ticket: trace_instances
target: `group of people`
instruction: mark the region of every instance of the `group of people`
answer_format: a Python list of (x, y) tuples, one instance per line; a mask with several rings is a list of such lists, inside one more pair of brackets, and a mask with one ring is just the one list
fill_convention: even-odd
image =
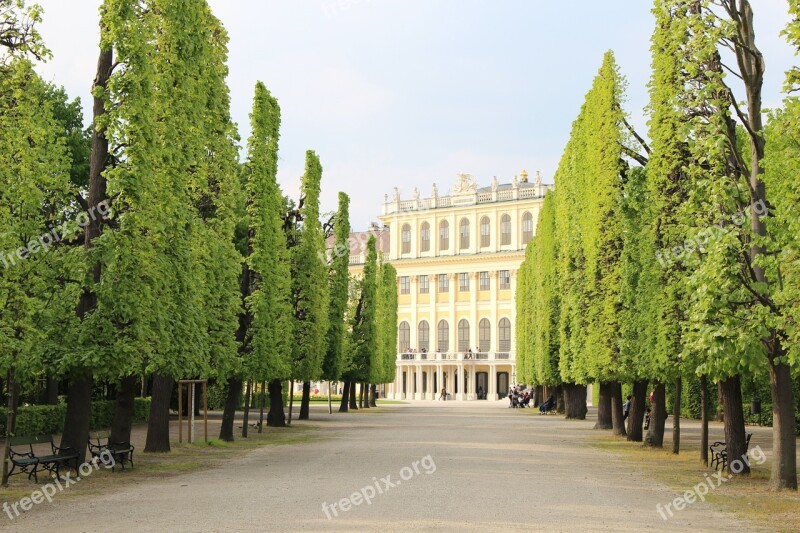
[[(650, 405), (647, 406), (645, 415), (644, 426), (645, 430), (649, 429), (651, 418), (653, 398), (654, 391), (651, 391), (649, 395), (649, 401)], [(623, 406), (623, 420), (626, 420), (630, 413), (632, 397), (631, 395), (628, 395), (625, 403)]]
[(414, 348), (409, 348), (403, 353), (427, 353), (427, 348), (423, 348), (418, 350)]
[(509, 393), (508, 395), (510, 403), (509, 408), (515, 408), (528, 407), (531, 400), (531, 396), (528, 390), (524, 390), (519, 386), (509, 388)]
[(475, 354), (479, 353), (479, 351), (477, 348), (474, 353), (471, 348), (467, 348), (465, 352), (464, 353), (464, 358), (465, 360), (469, 359), (473, 359)]
[[(509, 388), (508, 399), (509, 397), (509, 407), (513, 408), (536, 407), (532, 404), (533, 398), (530, 391), (519, 386)], [(539, 405), (540, 413), (544, 414), (556, 408), (556, 401), (554, 395), (550, 394), (549, 398)]]

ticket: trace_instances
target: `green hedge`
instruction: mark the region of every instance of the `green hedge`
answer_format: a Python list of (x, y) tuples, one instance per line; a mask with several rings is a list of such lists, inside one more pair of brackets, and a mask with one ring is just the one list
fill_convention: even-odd
[[(56, 434), (62, 433), (67, 407), (64, 403), (56, 405), (28, 406), (21, 406), (18, 411), (16, 434), (21, 435)], [(104, 429), (112, 426), (115, 401), (94, 401), (92, 405), (92, 415), (90, 425), (91, 429)], [(135, 398), (133, 419), (134, 423), (146, 422), (149, 418), (150, 404), (150, 398)], [(7, 409), (0, 407), (0, 435), (6, 434)]]

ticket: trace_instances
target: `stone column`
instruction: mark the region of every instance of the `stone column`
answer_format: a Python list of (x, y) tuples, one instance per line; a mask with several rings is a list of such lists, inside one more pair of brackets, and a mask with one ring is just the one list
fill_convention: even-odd
[(464, 367), (464, 362), (460, 362), (458, 368), (458, 377), (459, 383), (457, 399), (463, 402), (466, 398), (465, 390)]
[(435, 366), (431, 365), (432, 366), (428, 366), (428, 373), (429, 395), (429, 399), (436, 400), (438, 396), (437, 395), (436, 387), (434, 385), (434, 377), (436, 369)]
[(516, 286), (518, 270), (511, 270), (509, 274), (510, 278), (512, 299), (511, 316), (511, 331), (510, 352), (509, 359), (515, 358), (516, 344), (516, 334), (515, 330), (517, 322), (516, 319)]
[(479, 317), (477, 300), (479, 288), (479, 272), (473, 272), (469, 274), (470, 280), (470, 301), (471, 317), (470, 340), (470, 347), (477, 352), (479, 347), (478, 339), (479, 331), (478, 327), (479, 321)]
[(418, 293), (418, 275), (410, 276), (410, 294), (411, 304), (410, 308), (411, 312), (410, 335), (409, 339), (410, 341), (410, 347), (419, 350), (418, 327), (417, 309)]
[(422, 369), (420, 364), (415, 364), (415, 375), (416, 391), (414, 395), (414, 399), (419, 400), (423, 399), (422, 386), (422, 375), (421, 371)]
[(458, 339), (457, 335), (458, 327), (458, 321), (456, 315), (456, 300), (458, 277), (455, 273), (448, 274), (449, 284), (449, 332), (450, 340), (449, 353), (458, 353)]
[(488, 376), (489, 384), (488, 382), (489, 393), (486, 398), (489, 400), (497, 400), (498, 398), (497, 384), (496, 365), (492, 363), (489, 367), (489, 371)]

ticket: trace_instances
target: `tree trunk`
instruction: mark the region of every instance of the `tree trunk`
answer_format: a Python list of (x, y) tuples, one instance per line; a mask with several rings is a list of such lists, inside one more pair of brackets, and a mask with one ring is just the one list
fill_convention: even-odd
[(149, 453), (164, 453), (170, 451), (169, 429), (171, 396), (174, 383), (172, 376), (164, 376), (157, 374), (153, 374), (153, 388), (151, 402), (150, 416), (144, 452)]
[(349, 408), (352, 410), (358, 410), (357, 399), (357, 386), (356, 381), (350, 381)]
[[(91, 415), (91, 398), (93, 379), (91, 369), (76, 369), (68, 390), (67, 411), (64, 430), (61, 441), (61, 447), (71, 447), (79, 452), (79, 464), (85, 461)], [(96, 91), (93, 101), (93, 118), (92, 139), (87, 200), (90, 209), (94, 209), (102, 202), (107, 200), (107, 184), (103, 173), (108, 163), (108, 141), (104, 129), (98, 119), (106, 113), (104, 97)], [(101, 264), (95, 263), (90, 266), (89, 272), (93, 283), (84, 287), (75, 312), (82, 321), (97, 307), (97, 297), (92, 288), (101, 281)], [(93, 87), (105, 90), (113, 68), (113, 48), (100, 49)], [(94, 216), (84, 228), (84, 247), (87, 251), (93, 247), (93, 241), (102, 235), (103, 223), (102, 217)]]
[(556, 412), (560, 414), (565, 414), (565, 398), (564, 389), (563, 385), (558, 385), (553, 392), (555, 396), (556, 404)]
[(111, 430), (111, 441), (116, 442), (130, 442), (134, 407), (134, 400), (138, 386), (138, 379), (136, 375), (131, 375), (122, 379), (120, 385), (117, 390), (114, 417)]
[(724, 410), (723, 387), (722, 382), (717, 382), (717, 400), (716, 413), (715, 420), (719, 422), (724, 422)]
[(267, 425), (273, 427), (286, 427), (286, 421), (282, 396), (282, 383), (280, 379), (273, 379), (269, 384), (270, 409), (267, 415)]
[(361, 390), (360, 394), (363, 404), (363, 408), (370, 408), (369, 401), (369, 385), (366, 383), (361, 383)]
[[(728, 473), (733, 474), (749, 475), (750, 471), (748, 462), (741, 460), (747, 454), (745, 429), (740, 380), (739, 375), (720, 381), (722, 385), (725, 418), (724, 423), (726, 444), (728, 460)], [(742, 470), (734, 473), (731, 469), (732, 463), (738, 463), (736, 469), (741, 465)]]
[(369, 403), (370, 407), (377, 407), (376, 399), (377, 395), (377, 385), (373, 384), (372, 386), (371, 384), (370, 390)]
[(611, 395), (611, 404), (612, 434), (616, 436), (626, 436), (625, 420), (623, 412), (623, 408), (622, 387), (620, 382), (614, 381), (609, 384)]
[(775, 364), (775, 357), (770, 357), (769, 366), (773, 420), (773, 457), (770, 481), (771, 486), (775, 489), (790, 489), (797, 490), (796, 439), (796, 425), (790, 367), (785, 364)]
[(46, 388), (45, 401), (47, 405), (58, 405), (58, 396), (60, 380), (56, 377), (48, 376), (47, 379)]
[(221, 426), (219, 435), (219, 439), (223, 441), (230, 442), (234, 441), (234, 436), (233, 431), (236, 409), (238, 405), (243, 383), (242, 379), (231, 377), (228, 381), (226, 400), (223, 412)]
[(248, 438), (249, 422), (249, 416), (251, 399), (252, 391), (252, 380), (248, 380), (246, 384), (245, 400), (244, 404), (243, 415), (242, 438)]
[(587, 389), (585, 385), (581, 385), (570, 383), (563, 384), (565, 408), (565, 415), (567, 419), (575, 419), (584, 420), (588, 411), (586, 397)]
[(299, 420), (308, 420), (310, 412), (310, 391), (311, 385), (310, 381), (303, 381), (303, 389), (300, 412), (299, 413)]
[[(3, 459), (9, 457), (10, 441), (10, 436), (15, 435), (19, 390), (19, 386), (16, 382), (15, 377), (15, 370), (13, 366), (8, 370), (7, 381), (7, 385), (9, 389), (8, 397), (7, 410), (5, 442)], [(9, 461), (4, 459), (2, 473), (2, 486), (8, 486), (8, 475)]]
[(327, 396), (329, 410), (329, 414), (332, 414), (332, 402), (331, 393), (332, 381), (328, 381)]
[(260, 408), (258, 429), (258, 433), (262, 433), (263, 429), (264, 421), (265, 402), (266, 396), (266, 381), (261, 380), (260, 389)]
[(93, 380), (90, 376), (71, 380), (68, 393), (67, 408), (64, 431), (61, 440), (60, 447), (68, 447), (77, 451), (79, 456), (79, 464), (85, 462), (86, 451), (89, 433), (91, 417), (91, 399)]
[(337, 412), (348, 412), (349, 396), (350, 386), (350, 382), (344, 382), (340, 404), (339, 411)]
[(609, 383), (605, 382), (601, 382), (599, 385), (599, 398), (597, 416), (597, 421), (593, 429), (601, 429), (606, 430), (612, 428), (612, 412), (611, 387)]
[(643, 442), (643, 423), (646, 411), (647, 395), (647, 387), (648, 383), (645, 381), (636, 381), (633, 385), (633, 391), (630, 412), (628, 417), (627, 436), (627, 440), (633, 442)]
[(534, 388), (533, 400), (532, 398), (534, 408), (539, 407), (543, 400), (542, 396), (543, 392), (543, 387), (537, 384)]
[(681, 406), (682, 384), (682, 378), (678, 377), (676, 381), (674, 402), (673, 407), (673, 445), (672, 452), (675, 454), (679, 454), (680, 448), (680, 426)]
[(651, 406), (651, 416), (649, 429), (644, 442), (645, 446), (656, 447), (663, 447), (664, 432), (666, 416), (665, 395), (665, 385), (662, 383), (657, 383), (654, 388), (653, 399)]
[(293, 414), (294, 390), (294, 380), (290, 380), (289, 387), (289, 407), (287, 421), (287, 425), (291, 425)]
[(708, 425), (709, 421), (708, 412), (708, 387), (707, 376), (703, 375), (700, 378), (701, 406), (701, 428), (700, 457), (701, 463), (707, 467), (709, 463)]

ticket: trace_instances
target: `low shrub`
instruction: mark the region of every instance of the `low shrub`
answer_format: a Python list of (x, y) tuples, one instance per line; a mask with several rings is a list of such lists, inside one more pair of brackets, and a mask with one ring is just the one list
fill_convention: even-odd
[[(24, 435), (29, 436), (41, 434), (57, 434), (62, 432), (66, 414), (67, 407), (65, 403), (54, 405), (20, 406), (17, 415), (16, 435)], [(98, 401), (92, 402), (92, 414), (90, 424), (90, 429), (107, 429), (113, 424), (114, 408), (115, 401), (111, 401)], [(150, 398), (135, 398), (133, 419), (134, 423), (146, 422), (149, 418), (150, 404)], [(8, 409), (3, 407), (0, 411), (0, 434), (5, 435)]]

